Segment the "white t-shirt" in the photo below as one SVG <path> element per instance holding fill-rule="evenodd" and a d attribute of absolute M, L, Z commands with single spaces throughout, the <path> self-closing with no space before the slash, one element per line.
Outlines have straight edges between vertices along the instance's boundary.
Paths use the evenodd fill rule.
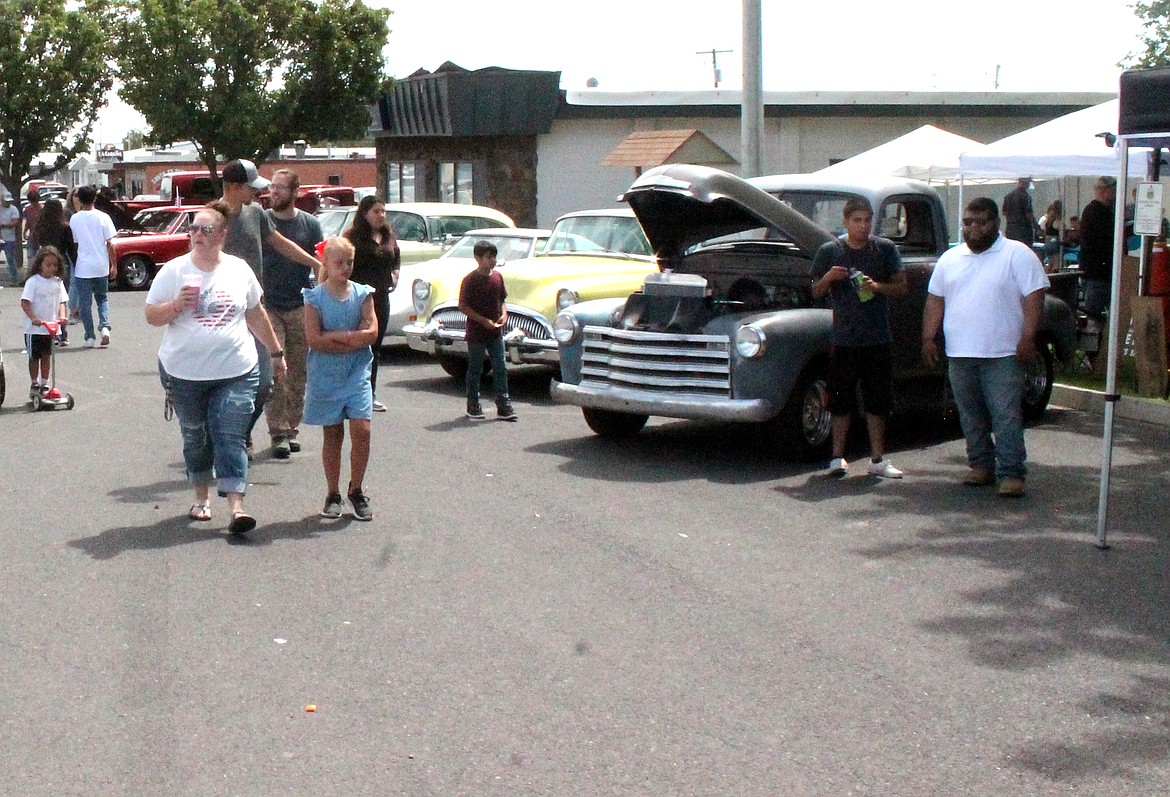
<path fill-rule="evenodd" d="M 15 223 L 19 220 L 19 210 L 12 203 L 7 207 L 0 207 L 0 223 L 6 224 Z M 7 242 L 16 242 L 16 226 L 5 226 L 0 228 L 0 240 Z"/>
<path fill-rule="evenodd" d="M 259 305 L 262 294 L 261 287 L 250 267 L 239 257 L 221 254 L 219 264 L 213 271 L 205 272 L 196 267 L 188 254 L 167 262 L 156 275 L 147 296 L 146 304 L 163 304 L 177 298 L 183 285 L 183 275 L 194 274 L 203 278 L 199 301 L 193 310 L 186 309 L 165 328 L 158 357 L 168 375 L 193 381 L 235 378 L 249 372 L 258 363 L 255 342 L 246 325 L 245 311 Z"/>
<path fill-rule="evenodd" d="M 110 217 L 102 211 L 91 209 L 77 211 L 70 217 L 69 224 L 78 250 L 78 254 L 74 269 L 74 276 L 84 278 L 108 277 L 110 270 L 110 259 L 105 242 L 115 236 L 117 231 Z"/>
<path fill-rule="evenodd" d="M 32 311 L 36 317 L 44 321 L 56 321 L 61 317 L 60 304 L 68 302 L 68 296 L 60 277 L 47 278 L 39 274 L 28 277 L 21 295 L 21 300 L 30 302 Z M 24 334 L 45 335 L 49 334 L 45 326 L 34 326 L 26 314 L 24 320 Z"/>
<path fill-rule="evenodd" d="M 1033 292 L 1048 288 L 1049 281 L 1037 257 L 1028 245 L 1000 236 L 986 252 L 974 254 L 965 243 L 946 251 L 940 258 L 928 284 L 928 292 L 945 300 L 943 326 L 947 357 L 996 358 L 1014 355 L 1024 328 L 1023 298 Z"/>

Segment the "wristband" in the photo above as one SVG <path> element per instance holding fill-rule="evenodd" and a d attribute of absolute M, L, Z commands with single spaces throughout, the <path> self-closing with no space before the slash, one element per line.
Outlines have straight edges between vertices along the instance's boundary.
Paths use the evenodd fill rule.
<path fill-rule="evenodd" d="M 284 352 L 285 351 L 281 350 L 270 352 L 270 357 L 273 359 L 280 359 L 284 357 Z"/>

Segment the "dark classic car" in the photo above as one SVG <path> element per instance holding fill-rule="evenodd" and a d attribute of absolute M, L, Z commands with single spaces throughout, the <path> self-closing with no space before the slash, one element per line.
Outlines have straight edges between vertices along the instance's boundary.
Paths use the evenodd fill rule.
<path fill-rule="evenodd" d="M 767 192 L 725 172 L 699 166 L 671 165 L 647 171 L 625 194 L 653 246 L 664 273 L 649 275 L 642 289 L 625 299 L 585 302 L 568 308 L 555 319 L 554 331 L 560 346 L 561 379 L 551 390 L 554 401 L 581 406 L 587 423 L 598 435 L 617 436 L 637 433 L 651 416 L 762 423 L 769 443 L 801 456 L 823 455 L 830 437 L 830 419 L 825 404 L 831 309 L 811 295 L 810 265 L 817 249 L 835 236 L 807 216 L 838 224 L 843 203 L 850 195 L 867 196 L 875 209 L 875 227 L 901 249 L 910 288 L 908 296 L 891 302 L 896 415 L 940 416 L 951 408 L 943 366 L 927 367 L 920 358 L 921 325 L 927 284 L 938 256 L 947 246 L 945 219 L 937 193 L 923 182 L 893 179 L 827 186 L 810 177 L 779 181 Z M 1074 324 L 1070 307 L 1050 294 L 1037 344 L 1041 356 L 1029 375 L 1024 411 L 1031 418 L 1043 413 L 1051 392 L 1054 356 L 1066 360 L 1072 353 Z"/>

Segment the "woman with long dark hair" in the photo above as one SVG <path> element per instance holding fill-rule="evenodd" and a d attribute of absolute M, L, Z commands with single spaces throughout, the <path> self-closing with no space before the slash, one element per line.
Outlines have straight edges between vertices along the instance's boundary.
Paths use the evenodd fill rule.
<path fill-rule="evenodd" d="M 375 196 L 366 196 L 359 203 L 352 225 L 343 234 L 355 247 L 353 272 L 350 278 L 353 282 L 371 286 L 373 290 L 374 308 L 378 326 L 378 335 L 373 347 L 373 358 L 371 368 L 371 384 L 373 391 L 373 411 L 386 412 L 386 406 L 376 399 L 379 353 L 389 320 L 389 294 L 396 286 L 399 272 L 401 256 L 395 235 L 386 218 L 385 203 Z"/>
<path fill-rule="evenodd" d="M 60 276 L 67 291 L 70 287 L 73 270 L 77 255 L 77 245 L 65 216 L 63 204 L 57 199 L 48 199 L 42 206 L 34 230 L 35 237 L 40 247 L 53 246 L 61 255 L 61 267 Z M 58 337 L 59 345 L 68 345 L 68 325 L 62 325 Z M 70 310 L 77 305 L 70 303 Z"/>

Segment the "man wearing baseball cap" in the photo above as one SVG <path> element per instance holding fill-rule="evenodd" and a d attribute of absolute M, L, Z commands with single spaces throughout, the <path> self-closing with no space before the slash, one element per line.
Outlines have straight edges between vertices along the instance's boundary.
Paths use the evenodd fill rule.
<path fill-rule="evenodd" d="M 1084 285 L 1084 310 L 1091 319 L 1101 320 L 1110 304 L 1113 267 L 1114 211 L 1116 200 L 1116 178 L 1102 175 L 1094 184 L 1094 198 L 1083 210 L 1080 219 L 1081 246 L 1078 261 Z"/>
<path fill-rule="evenodd" d="M 279 233 L 271 217 L 253 202 L 255 193 L 267 187 L 270 181 L 260 176 L 254 163 L 250 160 L 238 159 L 227 162 L 221 173 L 223 184 L 223 200 L 230 208 L 224 252 L 237 256 L 246 261 L 263 285 L 263 250 L 265 243 L 290 261 L 306 266 L 316 275 L 321 263 L 299 246 Z M 260 386 L 248 432 L 248 451 L 251 456 L 251 430 L 261 415 L 272 388 L 272 358 L 283 357 L 284 351 L 267 352 L 257 339 L 260 370 Z"/>

